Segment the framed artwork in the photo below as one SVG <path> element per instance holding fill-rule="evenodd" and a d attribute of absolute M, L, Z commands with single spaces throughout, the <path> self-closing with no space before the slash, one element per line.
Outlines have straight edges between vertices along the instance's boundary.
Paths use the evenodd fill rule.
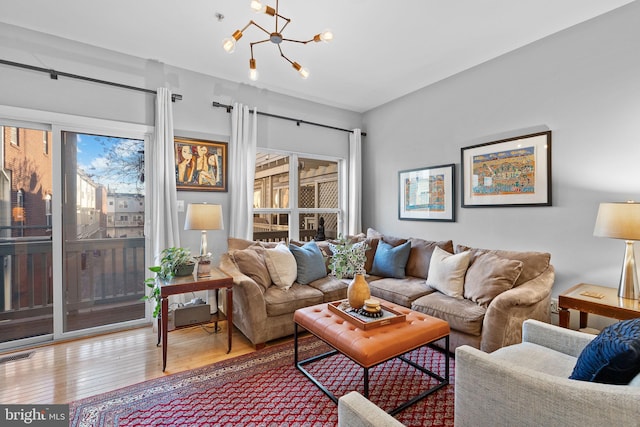
<path fill-rule="evenodd" d="M 461 148 L 462 207 L 476 207 L 551 206 L 551 131 L 537 133 Z"/>
<path fill-rule="evenodd" d="M 399 173 L 399 220 L 447 221 L 451 222 L 455 221 L 455 164 L 444 165 L 401 171 Z"/>
<path fill-rule="evenodd" d="M 176 181 L 177 190 L 200 191 L 227 191 L 227 143 L 174 137 Z"/>

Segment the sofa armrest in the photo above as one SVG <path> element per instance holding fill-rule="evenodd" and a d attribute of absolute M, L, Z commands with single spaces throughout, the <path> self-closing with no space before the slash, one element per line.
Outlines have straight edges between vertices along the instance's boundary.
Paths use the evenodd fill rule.
<path fill-rule="evenodd" d="M 574 357 L 578 357 L 586 345 L 592 341 L 595 335 L 579 332 L 531 319 L 523 322 L 523 334 L 522 341 L 532 343 L 555 350 Z"/>
<path fill-rule="evenodd" d="M 469 346 L 461 346 L 456 349 L 455 368 L 455 422 L 457 427 L 485 425 L 512 425 L 516 423 L 520 426 L 554 426 L 567 425 L 567 419 L 573 425 L 636 425 L 640 416 L 640 387 L 635 387 L 585 382 L 554 376 L 536 371 L 502 360 L 497 360 L 490 355 Z"/>
<path fill-rule="evenodd" d="M 389 427 L 404 426 L 398 421 L 379 407 L 367 399 L 356 391 L 352 391 L 342 396 L 338 401 L 338 427 Z"/>
<path fill-rule="evenodd" d="M 233 278 L 233 323 L 254 345 L 266 342 L 266 322 L 267 316 L 266 305 L 263 292 L 263 288 L 252 279 L 241 272 L 236 266 L 230 258 L 228 254 L 222 254 L 220 261 L 220 268 Z"/>
<path fill-rule="evenodd" d="M 483 323 L 481 349 L 487 353 L 508 345 L 520 343 L 522 338 L 522 323 L 527 319 L 531 318 L 545 322 L 550 323 L 550 314 L 549 310 L 550 300 L 555 274 L 553 266 L 550 266 L 540 275 L 516 287 L 502 293 L 495 298 L 488 306 Z"/>

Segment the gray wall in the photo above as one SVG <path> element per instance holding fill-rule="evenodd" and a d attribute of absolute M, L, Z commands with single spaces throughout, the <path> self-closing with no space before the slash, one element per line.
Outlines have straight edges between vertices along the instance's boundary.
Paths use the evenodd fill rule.
<path fill-rule="evenodd" d="M 173 104 L 175 135 L 229 142 L 230 136 L 230 115 L 222 108 L 211 107 L 214 100 L 226 104 L 240 102 L 262 111 L 346 129 L 359 128 L 362 124 L 362 114 L 327 106 L 174 67 L 152 60 L 142 59 L 68 40 L 0 23 L 0 58 L 45 68 L 154 90 L 158 87 L 168 87 L 175 93 L 183 95 L 183 100 Z M 57 81 L 42 73 L 0 65 L 0 105 L 55 112 L 154 126 L 154 95 L 61 77 Z M 293 122 L 259 116 L 258 147 L 347 158 L 348 153 L 348 133 L 307 125 L 298 126 Z M 229 193 L 178 192 L 178 198 L 186 203 L 206 201 L 223 205 L 226 225 L 229 223 Z M 217 256 L 226 249 L 226 232 L 209 232 L 209 246 Z M 201 237 L 198 232 L 181 230 L 181 244 L 197 251 Z M 184 219 L 184 213 L 179 213 L 180 224 Z"/>
<path fill-rule="evenodd" d="M 364 225 L 398 236 L 416 236 L 434 240 L 445 239 L 477 247 L 549 251 L 556 269 L 555 295 L 579 282 L 617 286 L 624 249 L 623 241 L 593 237 L 593 229 L 599 202 L 640 199 L 640 24 L 640 1 L 542 40 L 365 113 L 364 128 L 368 134 L 363 145 Z M 552 131 L 553 207 L 460 208 L 460 148 L 548 129 Z M 397 220 L 398 170 L 408 169 L 456 162 L 458 175 L 457 222 L 448 223 Z"/>

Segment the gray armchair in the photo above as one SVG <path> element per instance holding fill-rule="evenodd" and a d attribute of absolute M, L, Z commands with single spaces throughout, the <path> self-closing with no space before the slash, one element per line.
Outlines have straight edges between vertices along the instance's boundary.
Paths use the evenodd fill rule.
<path fill-rule="evenodd" d="M 338 403 L 338 427 L 401 427 L 404 425 L 376 405 L 357 392 L 352 391 L 339 398 Z"/>
<path fill-rule="evenodd" d="M 640 387 L 629 385 L 612 385 L 579 381 L 568 379 L 582 350 L 595 336 L 562 328 L 534 320 L 528 320 L 523 323 L 523 343 L 502 348 L 492 353 L 485 353 L 469 346 L 462 346 L 456 349 L 455 366 L 455 425 L 460 427 L 471 426 L 580 426 L 640 426 Z"/>

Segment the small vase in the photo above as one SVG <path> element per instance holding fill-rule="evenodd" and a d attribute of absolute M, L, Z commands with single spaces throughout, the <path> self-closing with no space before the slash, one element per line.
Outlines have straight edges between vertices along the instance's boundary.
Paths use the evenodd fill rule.
<path fill-rule="evenodd" d="M 348 287 L 347 292 L 348 301 L 350 306 L 355 309 L 361 309 L 364 305 L 364 301 L 371 297 L 369 286 L 367 282 L 362 274 L 356 274 L 354 278 Z"/>

